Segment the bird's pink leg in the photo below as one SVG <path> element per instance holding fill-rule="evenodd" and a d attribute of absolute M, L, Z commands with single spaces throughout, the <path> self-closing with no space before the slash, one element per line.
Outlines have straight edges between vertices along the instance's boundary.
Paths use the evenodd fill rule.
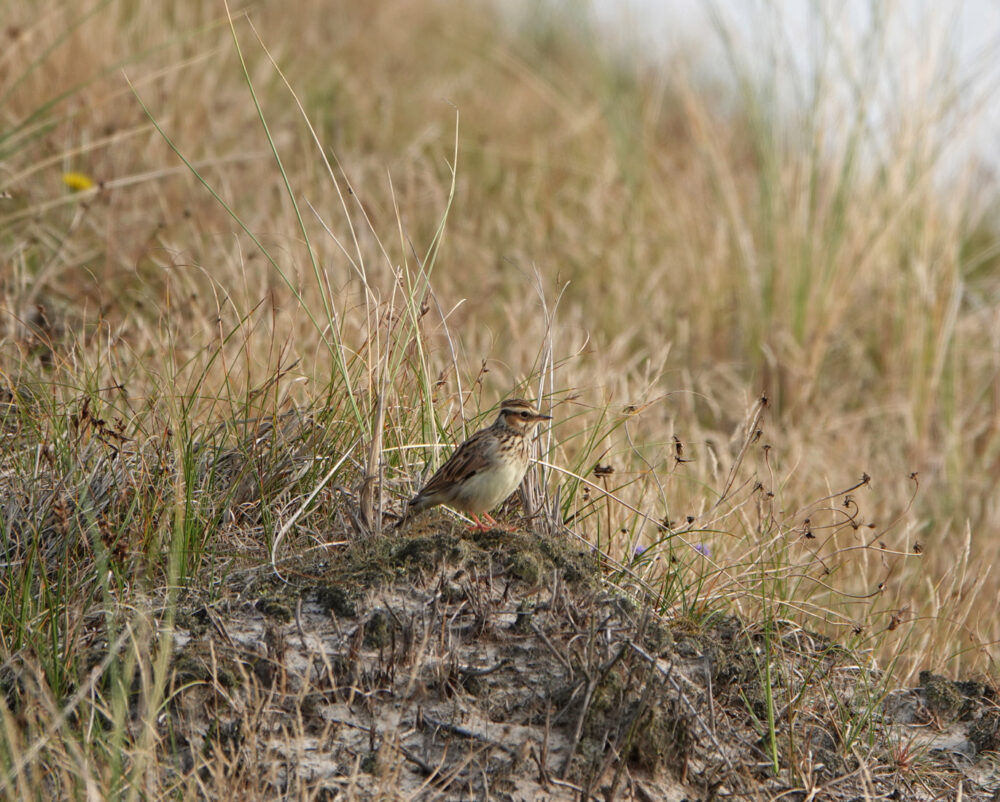
<path fill-rule="evenodd" d="M 475 525 L 467 528 L 471 531 L 484 532 L 489 531 L 490 527 L 481 520 L 480 517 L 470 512 L 470 516 L 475 523 Z"/>

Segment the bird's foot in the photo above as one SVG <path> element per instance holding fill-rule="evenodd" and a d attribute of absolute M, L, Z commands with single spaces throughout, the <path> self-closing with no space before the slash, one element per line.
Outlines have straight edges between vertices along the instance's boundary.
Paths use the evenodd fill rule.
<path fill-rule="evenodd" d="M 488 513 L 484 513 L 481 517 L 472 516 L 477 522 L 478 527 L 475 531 L 485 532 L 487 531 L 498 530 L 506 532 L 512 532 L 516 531 L 516 527 L 505 524 L 499 522 Z"/>
<path fill-rule="evenodd" d="M 515 528 L 499 522 L 486 512 L 480 516 L 471 513 L 470 516 L 473 520 L 474 524 L 468 527 L 468 531 L 484 533 L 489 531 L 498 530 L 508 532 L 514 532 Z"/>
<path fill-rule="evenodd" d="M 469 513 L 474 523 L 467 527 L 467 531 L 474 532 L 485 532 L 491 529 L 490 525 L 481 520 L 479 516 Z"/>

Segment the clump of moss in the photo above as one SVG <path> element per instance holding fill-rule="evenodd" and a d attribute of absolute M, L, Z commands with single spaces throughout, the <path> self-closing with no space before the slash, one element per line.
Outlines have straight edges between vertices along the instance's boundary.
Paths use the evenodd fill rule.
<path fill-rule="evenodd" d="M 1000 710 L 991 708 L 984 711 L 982 715 L 976 720 L 970 728 L 968 736 L 969 740 L 976 748 L 978 753 L 989 751 L 993 752 L 1000 751 Z"/>
<path fill-rule="evenodd" d="M 667 766 L 680 767 L 683 774 L 694 745 L 691 719 L 680 713 L 677 699 L 666 701 L 661 699 L 641 709 L 641 702 L 633 702 L 630 713 L 634 718 L 627 749 L 626 758 L 630 767 L 646 771 L 654 775 Z"/>
<path fill-rule="evenodd" d="M 672 648 L 674 644 L 673 634 L 668 627 L 657 619 L 650 618 L 646 621 L 641 633 L 641 641 L 644 649 L 652 655 L 661 656 Z"/>
<path fill-rule="evenodd" d="M 419 529 L 409 536 L 396 534 L 369 539 L 352 545 L 339 554 L 335 562 L 314 567 L 302 566 L 302 572 L 322 573 L 322 583 L 315 586 L 316 600 L 323 607 L 343 617 L 355 617 L 358 613 L 359 588 L 376 588 L 400 576 L 436 571 L 446 566 L 494 571 L 500 565 L 511 577 L 532 585 L 543 583 L 554 569 L 560 571 L 563 580 L 573 585 L 597 588 L 601 581 L 601 566 L 595 555 L 585 553 L 565 538 L 543 537 L 528 533 L 503 531 L 469 532 L 453 529 L 442 530 L 439 521 Z"/>
<path fill-rule="evenodd" d="M 179 610 L 176 619 L 176 626 L 188 630 L 192 636 L 200 636 L 210 626 L 211 620 L 207 609 L 203 604 L 190 611 Z"/>
<path fill-rule="evenodd" d="M 369 751 L 359 763 L 359 769 L 363 772 L 372 775 L 376 775 L 378 770 L 378 763 L 377 754 L 373 751 Z"/>
<path fill-rule="evenodd" d="M 316 601 L 325 612 L 332 613 L 338 617 L 349 618 L 357 618 L 356 594 L 350 593 L 341 585 L 328 584 L 317 587 L 315 591 Z"/>
<path fill-rule="evenodd" d="M 537 543 L 539 551 L 545 560 L 553 564 L 560 569 L 565 580 L 572 584 L 587 584 L 595 587 L 599 585 L 602 572 L 598 554 L 585 551 L 576 544 L 565 538 L 538 538 Z"/>
<path fill-rule="evenodd" d="M 547 537 L 526 533 L 493 530 L 472 533 L 468 536 L 481 550 L 499 559 L 515 577 L 536 585 L 553 569 L 559 570 L 564 580 L 573 585 L 598 586 L 602 575 L 600 564 L 596 556 L 582 551 L 577 545 L 563 537 Z"/>
<path fill-rule="evenodd" d="M 963 688 L 957 683 L 943 676 L 925 670 L 920 672 L 919 677 L 925 703 L 929 711 L 944 722 L 951 722 L 963 717 L 974 707 L 973 700 L 963 692 Z"/>
<path fill-rule="evenodd" d="M 587 711 L 582 734 L 583 740 L 605 741 L 608 731 L 616 726 L 624 706 L 623 701 L 625 683 L 620 671 L 612 669 L 604 675 L 595 687 L 590 700 L 590 705 Z"/>
<path fill-rule="evenodd" d="M 291 609 L 286 605 L 275 599 L 262 598 L 255 603 L 255 608 L 264 615 L 278 620 L 283 623 L 287 623 L 291 621 L 293 616 Z"/>
<path fill-rule="evenodd" d="M 678 701 L 672 698 L 666 686 L 656 675 L 647 673 L 645 682 L 635 683 L 635 664 L 631 669 L 627 658 L 603 676 L 593 691 L 582 729 L 577 762 L 584 771 L 594 771 L 607 760 L 609 747 L 615 749 L 630 767 L 655 774 L 667 766 L 679 767 L 682 774 L 694 747 L 691 719 L 681 712 Z"/>
<path fill-rule="evenodd" d="M 537 556 L 529 551 L 516 551 L 511 557 L 507 565 L 507 570 L 510 575 L 530 585 L 535 586 L 539 584 L 542 578 L 542 567 Z"/>
<path fill-rule="evenodd" d="M 688 620 L 676 623 L 671 629 L 675 649 L 680 656 L 687 658 L 704 658 L 710 670 L 713 685 L 720 690 L 733 688 L 744 694 L 748 686 L 753 686 L 759 678 L 758 658 L 754 650 L 755 643 L 747 634 L 738 620 L 732 617 L 713 621 L 712 626 L 700 626 Z"/>
<path fill-rule="evenodd" d="M 391 556 L 392 564 L 398 568 L 427 570 L 436 568 L 444 562 L 461 564 L 472 558 L 472 548 L 468 542 L 449 532 L 407 539 L 395 549 Z"/>
<path fill-rule="evenodd" d="M 213 656 L 203 651 L 197 645 L 190 645 L 173 659 L 171 667 L 175 687 L 196 683 L 216 683 L 225 688 L 235 688 L 240 686 L 242 674 L 237 661 L 217 652 Z"/>
<path fill-rule="evenodd" d="M 391 642 L 391 635 L 392 621 L 386 611 L 381 609 L 376 609 L 371 614 L 365 624 L 364 637 L 363 641 L 366 647 L 380 649 L 389 646 Z"/>

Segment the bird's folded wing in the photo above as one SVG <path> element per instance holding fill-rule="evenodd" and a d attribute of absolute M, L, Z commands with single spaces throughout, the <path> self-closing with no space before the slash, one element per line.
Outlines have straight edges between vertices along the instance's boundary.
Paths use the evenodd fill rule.
<path fill-rule="evenodd" d="M 469 479 L 484 469 L 490 462 L 488 450 L 484 448 L 482 442 L 489 434 L 486 429 L 474 435 L 459 447 L 447 461 L 443 464 L 422 489 L 420 495 L 426 497 L 445 491 L 453 484 Z"/>

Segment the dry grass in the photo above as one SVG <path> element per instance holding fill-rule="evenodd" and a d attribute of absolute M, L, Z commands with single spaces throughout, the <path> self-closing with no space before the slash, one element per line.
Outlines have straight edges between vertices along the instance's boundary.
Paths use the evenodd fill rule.
<path fill-rule="evenodd" d="M 725 607 L 750 618 L 799 619 L 912 680 L 918 670 L 994 672 L 998 546 L 1000 454 L 997 239 L 985 216 L 996 195 L 973 165 L 939 178 L 959 107 L 946 70 L 931 70 L 920 99 L 878 131 L 852 108 L 869 99 L 867 83 L 846 100 L 832 90 L 789 119 L 778 119 L 746 64 L 734 63 L 735 93 L 691 78 L 694 60 L 682 51 L 655 67 L 607 50 L 583 22 L 560 12 L 518 24 L 479 6 L 429 3 L 263 5 L 228 19 L 221 4 L 29 3 L 9 3 L 0 73 L 0 391 L 7 574 L 0 603 L 3 666 L 35 666 L 46 715 L 20 733 L 8 714 L 8 771 L 41 739 L 80 739 L 75 707 L 58 710 L 121 659 L 143 665 L 142 689 L 155 708 L 167 683 L 168 651 L 137 630 L 107 665 L 90 654 L 113 633 L 171 624 L 176 588 L 192 579 L 212 586 L 245 564 L 283 558 L 312 544 L 378 531 L 427 465 L 506 393 L 543 395 L 557 422 L 542 438 L 543 484 L 533 489 L 553 529 L 561 520 L 625 567 L 618 579 L 652 589 L 663 612 L 696 616 Z M 67 746 L 62 770 L 109 788 L 143 769 Z M 108 691 L 110 731 L 124 739 L 125 700 Z M 95 187 L 71 193 L 63 181 L 69 170 L 94 178 Z M 127 735 L 140 755 L 153 729 Z"/>

